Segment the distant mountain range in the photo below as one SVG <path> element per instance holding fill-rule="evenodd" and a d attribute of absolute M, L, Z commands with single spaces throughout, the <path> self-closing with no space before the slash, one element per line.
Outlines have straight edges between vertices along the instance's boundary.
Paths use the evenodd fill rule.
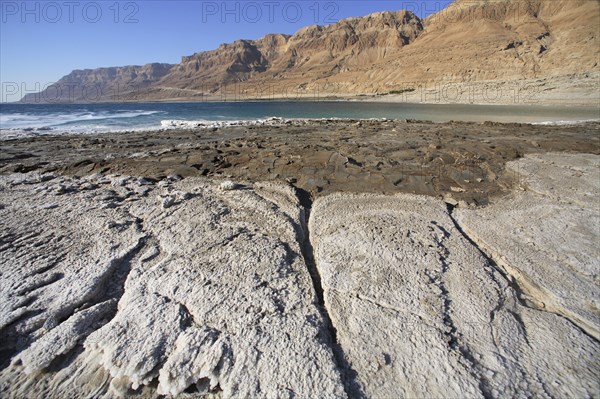
<path fill-rule="evenodd" d="M 600 43 L 599 38 L 600 2 L 596 0 L 457 0 L 446 9 L 422 20 L 410 11 L 380 12 L 362 17 L 345 19 L 329 26 L 307 26 L 293 35 L 270 34 L 256 40 L 239 40 L 213 50 L 182 57 L 181 63 L 174 65 L 157 63 L 140 66 L 113 67 L 73 71 L 43 92 L 24 96 L 22 102 L 162 101 L 241 100 L 263 98 L 280 98 L 381 95 L 386 94 L 405 95 L 421 88 L 431 89 L 446 84 L 465 87 L 471 84 L 525 82 L 538 85 L 537 89 L 550 92 L 560 90 L 575 98 L 580 90 L 588 100 L 598 88 Z"/>

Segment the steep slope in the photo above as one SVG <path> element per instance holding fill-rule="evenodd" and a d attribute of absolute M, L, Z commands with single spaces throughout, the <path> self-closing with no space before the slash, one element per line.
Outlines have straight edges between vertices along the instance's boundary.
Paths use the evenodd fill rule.
<path fill-rule="evenodd" d="M 405 49 L 403 56 L 393 65 L 402 70 L 404 78 L 454 81 L 537 78 L 537 77 L 586 72 L 598 67 L 598 28 L 600 20 L 599 2 L 586 0 L 497 0 L 474 2 L 470 0 L 459 0 L 444 11 L 426 19 L 426 30 L 413 45 Z"/>
<path fill-rule="evenodd" d="M 47 89 L 40 93 L 26 95 L 21 101 L 26 102 L 83 102 L 106 101 L 122 101 L 136 98 L 138 92 L 147 88 L 169 73 L 174 65 L 158 63 L 152 63 L 141 66 L 112 67 L 80 70 L 75 70 L 47 88 Z"/>
<path fill-rule="evenodd" d="M 230 44 L 224 44 L 215 50 L 183 57 L 182 62 L 153 88 L 159 90 L 148 95 L 153 96 L 180 91 L 193 96 L 222 95 L 221 91 L 228 90 L 222 86 L 237 85 L 238 94 L 245 92 L 249 95 L 269 95 L 280 96 L 282 92 L 280 87 L 307 88 L 317 80 L 334 76 L 340 73 L 398 57 L 400 49 L 414 41 L 423 30 L 422 20 L 409 11 L 375 13 L 365 17 L 345 19 L 328 26 L 307 26 L 292 36 L 280 35 L 268 35 L 257 40 L 240 40 Z"/>
<path fill-rule="evenodd" d="M 74 72 L 58 83 L 74 82 L 80 85 L 96 85 L 100 95 L 87 100 L 114 101 L 116 87 L 119 100 L 237 99 L 290 97 L 347 96 L 362 94 L 382 94 L 414 90 L 416 96 L 407 100 L 422 101 L 423 90 L 440 90 L 441 85 L 453 85 L 464 91 L 474 85 L 485 91 L 490 83 L 512 87 L 533 86 L 540 100 L 562 95 L 571 90 L 568 98 L 585 97 L 586 101 L 596 101 L 600 74 L 599 51 L 600 2 L 593 0 L 457 0 L 444 10 L 422 20 L 410 11 L 381 12 L 362 17 L 345 19 L 331 25 L 305 27 L 292 36 L 272 34 L 256 40 L 239 40 L 212 50 L 183 57 L 181 63 L 175 66 L 157 64 L 141 67 L 126 67 Z M 50 91 L 41 96 L 61 101 L 86 101 L 84 89 L 78 88 L 70 99 Z M 40 96 L 30 96 L 25 101 L 40 101 Z M 474 101 L 472 97 L 455 99 L 459 102 Z M 144 73 L 139 68 L 152 70 Z"/>
<path fill-rule="evenodd" d="M 459 0 L 446 9 L 424 20 L 425 30 L 412 44 L 403 48 L 399 56 L 391 62 L 377 63 L 350 73 L 338 75 L 335 80 L 344 93 L 383 93 L 409 87 L 419 87 L 430 88 L 449 83 L 475 85 L 486 82 L 502 83 L 519 81 L 555 78 L 560 76 L 599 72 L 598 56 L 600 47 L 598 27 L 600 23 L 600 3 L 596 1 L 580 0 L 558 0 L 554 1 L 532 0 L 489 0 L 485 1 Z"/>
<path fill-rule="evenodd" d="M 397 55 L 399 50 L 413 41 L 423 30 L 422 21 L 410 11 L 376 13 L 365 17 L 344 19 L 334 25 L 305 27 L 292 36 L 277 34 L 267 35 L 257 40 L 239 40 L 229 44 L 223 44 L 217 49 L 182 57 L 182 62 L 176 66 L 162 65 L 161 73 L 151 74 L 151 78 L 142 80 L 138 78 L 140 67 L 104 68 L 96 70 L 74 71 L 57 82 L 57 87 L 76 86 L 75 92 L 64 91 L 60 94 L 54 87 L 40 94 L 25 96 L 23 102 L 54 101 L 114 101 L 116 96 L 120 100 L 199 98 L 218 92 L 223 85 L 246 82 L 258 87 L 273 83 L 302 86 L 313 81 L 377 62 L 391 59 Z"/>
<path fill-rule="evenodd" d="M 202 95 L 207 90 L 215 90 L 222 84 L 229 84 L 240 81 L 246 81 L 269 69 L 272 61 L 276 59 L 285 51 L 290 35 L 271 34 L 257 40 L 239 40 L 229 44 L 222 44 L 218 49 L 182 57 L 182 62 L 175 67 L 158 85 L 162 91 L 171 91 L 176 93 L 177 90 L 190 91 L 188 94 L 196 93 Z"/>

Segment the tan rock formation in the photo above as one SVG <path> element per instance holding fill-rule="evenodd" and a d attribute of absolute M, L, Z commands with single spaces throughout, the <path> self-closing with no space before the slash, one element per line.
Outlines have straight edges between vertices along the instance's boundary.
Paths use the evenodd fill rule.
<path fill-rule="evenodd" d="M 144 66 L 75 71 L 57 83 L 77 86 L 70 98 L 51 90 L 36 95 L 27 95 L 23 101 L 98 101 L 213 99 L 224 99 L 227 91 L 234 92 L 234 99 L 289 97 L 291 91 L 296 97 L 349 96 L 364 94 L 404 94 L 403 101 L 474 102 L 500 97 L 486 92 L 493 86 L 495 91 L 504 90 L 502 102 L 514 102 L 515 96 L 506 92 L 522 91 L 524 86 L 535 89 L 536 100 L 568 101 L 577 98 L 597 103 L 598 78 L 600 74 L 599 50 L 600 3 L 594 0 L 457 0 L 447 8 L 422 20 L 410 11 L 381 12 L 358 18 L 348 18 L 327 26 L 307 26 L 292 35 L 271 34 L 256 40 L 239 40 L 212 50 L 184 57 L 179 65 L 152 64 Z M 472 86 L 479 93 L 461 96 L 445 93 L 428 99 L 423 90 L 464 92 Z"/>

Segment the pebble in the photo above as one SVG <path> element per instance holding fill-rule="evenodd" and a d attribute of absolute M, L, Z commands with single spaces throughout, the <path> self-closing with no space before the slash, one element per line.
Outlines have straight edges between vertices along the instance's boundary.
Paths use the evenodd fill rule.
<path fill-rule="evenodd" d="M 237 184 L 229 180 L 222 182 L 219 187 L 220 187 L 221 190 L 227 191 L 234 190 L 237 188 Z"/>
<path fill-rule="evenodd" d="M 171 195 L 170 195 L 163 198 L 162 199 L 162 207 L 165 209 L 169 208 L 174 205 L 175 201 L 175 196 Z"/>
<path fill-rule="evenodd" d="M 167 180 L 174 181 L 179 181 L 183 179 L 180 175 L 169 175 L 168 177 L 167 175 Z"/>

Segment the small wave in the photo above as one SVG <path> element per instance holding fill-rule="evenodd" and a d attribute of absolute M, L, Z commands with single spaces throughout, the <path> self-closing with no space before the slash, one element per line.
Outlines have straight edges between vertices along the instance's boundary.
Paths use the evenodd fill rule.
<path fill-rule="evenodd" d="M 164 127 L 153 125 L 138 125 L 129 127 L 119 126 L 119 127 L 104 125 L 76 125 L 62 128 L 58 127 L 51 128 L 47 127 L 33 128 L 0 128 L 0 141 L 21 138 L 49 135 L 85 135 L 96 134 L 115 133 L 140 132 L 164 130 Z"/>
<path fill-rule="evenodd" d="M 102 111 L 98 112 L 82 111 L 67 113 L 33 114 L 27 113 L 20 113 L 0 114 L 0 128 L 5 129 L 17 128 L 24 129 L 30 128 L 33 129 L 44 127 L 53 127 L 71 124 L 83 123 L 93 121 L 128 119 L 165 113 L 165 111 L 122 110 L 117 111 Z"/>
<path fill-rule="evenodd" d="M 588 123 L 593 122 L 600 122 L 600 118 L 595 118 L 597 119 L 575 120 L 568 120 L 550 121 L 546 121 L 530 123 L 533 125 L 551 126 L 570 125 L 576 125 Z"/>
<path fill-rule="evenodd" d="M 80 122 L 83 120 L 90 121 L 95 120 L 93 121 L 108 120 L 119 119 L 136 118 L 142 116 L 147 116 L 157 114 L 164 113 L 164 111 L 119 111 L 115 112 L 105 112 L 89 113 L 85 115 L 81 116 L 77 116 L 73 115 L 69 120 L 58 123 L 53 126 L 58 126 L 66 124 L 70 124 Z"/>

